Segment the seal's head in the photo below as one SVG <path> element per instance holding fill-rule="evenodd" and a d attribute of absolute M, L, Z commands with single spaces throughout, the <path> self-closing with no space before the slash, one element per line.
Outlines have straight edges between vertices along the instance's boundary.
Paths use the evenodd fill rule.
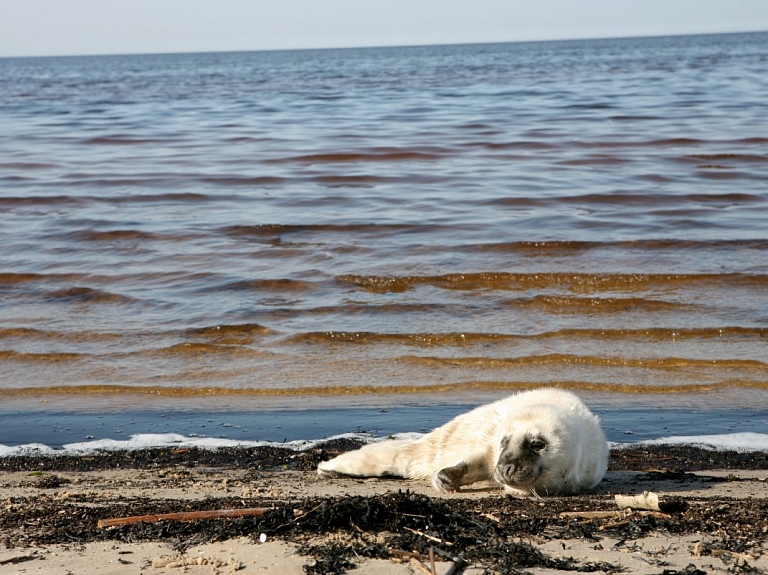
<path fill-rule="evenodd" d="M 572 490 L 573 470 L 577 467 L 581 451 L 580 441 L 584 436 L 572 411 L 559 405 L 547 404 L 539 404 L 510 412 L 507 422 L 498 437 L 498 450 L 493 473 L 494 480 L 510 492 L 549 495 Z"/>
<path fill-rule="evenodd" d="M 500 454 L 494 470 L 494 478 L 497 483 L 518 489 L 527 490 L 533 487 L 545 471 L 546 451 L 549 447 L 547 438 L 537 433 L 526 433 L 519 438 L 512 435 L 505 435 L 500 442 Z"/>

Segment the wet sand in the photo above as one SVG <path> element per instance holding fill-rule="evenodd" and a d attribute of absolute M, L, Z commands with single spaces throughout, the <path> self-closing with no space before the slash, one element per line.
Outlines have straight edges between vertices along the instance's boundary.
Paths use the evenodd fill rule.
<path fill-rule="evenodd" d="M 464 557 L 468 564 L 465 573 L 553 573 L 565 571 L 656 573 L 743 572 L 768 569 L 766 551 L 768 528 L 768 453 L 715 452 L 689 447 L 661 447 L 613 451 L 608 476 L 595 491 L 586 495 L 540 499 L 513 499 L 490 485 L 479 484 L 458 494 L 438 495 L 426 483 L 371 479 L 324 479 L 314 473 L 316 462 L 352 445 L 338 443 L 303 452 L 271 448 L 209 451 L 190 449 L 108 453 L 77 457 L 13 457 L 0 459 L 0 564 L 4 573 L 276 573 L 285 574 L 354 572 L 361 575 L 425 573 L 406 553 L 415 554 L 427 566 L 430 547 Z M 262 516 L 221 519 L 147 522 L 99 529 L 98 520 L 138 515 L 244 508 L 265 508 Z M 566 512 L 615 511 L 614 495 L 658 492 L 663 514 L 636 511 L 596 518 L 563 516 Z M 437 554 L 436 572 L 443 575 L 453 564 Z"/>

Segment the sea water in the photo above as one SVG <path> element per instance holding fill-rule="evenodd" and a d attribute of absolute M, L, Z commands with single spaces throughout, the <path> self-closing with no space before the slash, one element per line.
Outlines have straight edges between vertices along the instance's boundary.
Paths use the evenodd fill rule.
<path fill-rule="evenodd" d="M 601 416 L 612 441 L 739 432 L 768 432 L 768 70 L 768 33 L 608 40 L 302 51 L 0 59 L 0 445 L 42 444 L 57 446 L 151 433 L 249 441 L 311 440 L 359 430 L 380 435 L 427 430 L 480 403 L 543 385 L 572 389 Z"/>

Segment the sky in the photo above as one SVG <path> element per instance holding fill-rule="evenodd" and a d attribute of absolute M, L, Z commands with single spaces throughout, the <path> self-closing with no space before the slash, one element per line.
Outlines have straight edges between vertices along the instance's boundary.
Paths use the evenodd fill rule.
<path fill-rule="evenodd" d="M 0 57 L 64 55 L 228 51 L 497 42 L 756 31 L 768 31 L 768 0 L 0 0 Z"/>

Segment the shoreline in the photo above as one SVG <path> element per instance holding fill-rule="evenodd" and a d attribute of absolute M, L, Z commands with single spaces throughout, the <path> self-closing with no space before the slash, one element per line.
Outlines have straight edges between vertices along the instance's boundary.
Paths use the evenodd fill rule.
<path fill-rule="evenodd" d="M 205 450 L 173 449 L 102 453 L 86 456 L 0 458 L 0 562 L 5 572 L 18 573 L 51 569 L 55 572 L 135 573 L 138 567 L 149 573 L 330 573 L 353 572 L 363 575 L 419 573 L 403 551 L 427 558 L 430 546 L 466 556 L 466 573 L 554 573 L 577 569 L 597 572 L 630 571 L 639 573 L 745 571 L 749 568 L 768 569 L 768 453 L 715 451 L 685 446 L 658 446 L 613 450 L 608 476 L 594 491 L 584 495 L 538 499 L 515 499 L 484 483 L 454 494 L 438 494 L 425 483 L 385 479 L 325 479 L 315 473 L 317 462 L 337 451 L 353 448 L 356 443 L 342 440 L 302 452 L 277 448 Z M 622 518 L 577 519 L 560 516 L 562 512 L 615 510 L 614 495 L 639 493 L 652 490 L 677 506 L 664 517 L 632 513 Z M 266 508 L 264 516 L 192 521 L 163 521 L 98 529 L 98 520 L 136 515 L 241 508 Z M 443 574 L 451 564 L 437 561 L 437 572 Z"/>
<path fill-rule="evenodd" d="M 344 434 L 363 434 L 375 437 L 385 437 L 400 433 L 426 432 L 479 405 L 471 402 L 389 405 L 385 402 L 375 406 L 324 406 L 305 409 L 292 408 L 234 409 L 190 409 L 176 408 L 71 410 L 63 407 L 32 410 L 7 408 L 0 411 L 0 455 L 25 445 L 40 444 L 58 450 L 70 445 L 98 448 L 99 442 L 109 442 L 132 449 L 141 449 L 158 437 L 172 435 L 183 436 L 185 444 L 206 443 L 212 448 L 214 443 L 281 443 L 297 441 L 319 442 Z M 670 403 L 665 406 L 658 405 L 659 398 L 644 399 L 636 404 L 627 403 L 633 398 L 601 400 L 582 394 L 593 411 L 599 416 L 608 440 L 614 443 L 632 443 L 669 437 L 741 433 L 768 433 L 762 399 L 748 408 L 723 407 L 715 409 L 677 405 L 681 398 L 665 397 Z M 501 399 L 502 394 L 487 399 Z"/>

